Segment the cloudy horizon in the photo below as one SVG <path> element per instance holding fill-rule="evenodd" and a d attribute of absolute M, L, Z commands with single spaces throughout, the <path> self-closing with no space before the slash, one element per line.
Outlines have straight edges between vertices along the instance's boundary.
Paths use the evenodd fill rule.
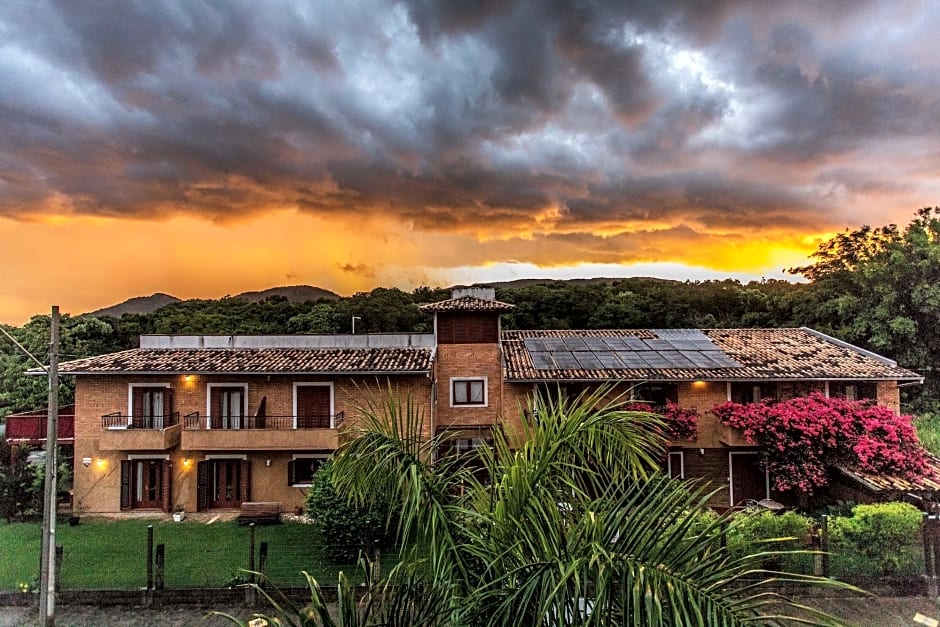
<path fill-rule="evenodd" d="M 928 1 L 864 2 L 553 2 L 481 0 L 473 3 L 407 2 L 108 2 L 12 0 L 0 8 L 0 322 L 19 323 L 55 303 L 79 313 L 159 290 L 185 298 L 217 296 L 285 284 L 313 284 L 345 294 L 381 285 L 405 288 L 537 276 L 574 277 L 604 269 L 614 276 L 653 275 L 682 279 L 782 277 L 784 268 L 804 263 L 819 241 L 846 228 L 907 222 L 918 208 L 940 204 L 940 45 L 936 41 L 940 5 Z"/>

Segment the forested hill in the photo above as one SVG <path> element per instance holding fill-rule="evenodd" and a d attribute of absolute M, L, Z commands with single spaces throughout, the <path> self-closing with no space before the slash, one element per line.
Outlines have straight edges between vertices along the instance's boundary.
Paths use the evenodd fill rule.
<path fill-rule="evenodd" d="M 813 264 L 792 270 L 809 281 L 800 284 L 777 280 L 743 283 L 733 280 L 684 282 L 647 278 L 564 281 L 515 282 L 497 286 L 497 298 L 517 306 L 502 319 L 506 329 L 591 328 L 760 327 L 808 326 L 898 360 L 903 366 L 926 374 L 926 402 L 938 397 L 937 370 L 940 360 L 940 212 L 924 209 L 903 229 L 891 225 L 842 233 L 820 247 Z M 353 315 L 357 317 L 357 333 L 431 331 L 432 318 L 418 309 L 418 305 L 449 298 L 451 289 L 422 287 L 410 292 L 384 288 L 339 298 L 333 295 L 297 303 L 277 295 L 257 301 L 235 298 L 173 302 L 150 313 L 129 313 L 117 318 L 86 315 L 62 318 L 62 357 L 67 359 L 135 347 L 141 334 L 210 334 L 349 333 Z M 21 376 L 28 364 L 8 341 L 0 339 L 0 415 L 43 406 L 44 381 Z M 6 328 L 35 354 L 42 354 L 48 342 L 48 316 L 36 316 L 21 328 Z"/>

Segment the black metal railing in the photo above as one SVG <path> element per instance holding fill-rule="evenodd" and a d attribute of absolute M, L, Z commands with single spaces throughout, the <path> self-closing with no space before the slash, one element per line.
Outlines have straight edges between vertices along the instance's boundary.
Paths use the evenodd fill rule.
<path fill-rule="evenodd" d="M 179 424 L 179 412 L 174 412 L 163 415 L 129 415 L 118 412 L 102 415 L 102 429 L 133 429 L 158 430 Z"/>
<path fill-rule="evenodd" d="M 260 416 L 201 416 L 198 411 L 184 416 L 184 429 L 191 430 L 218 429 L 223 430 L 294 430 L 323 429 L 339 428 L 344 419 L 344 413 L 300 416 L 274 416 L 270 415 Z"/>

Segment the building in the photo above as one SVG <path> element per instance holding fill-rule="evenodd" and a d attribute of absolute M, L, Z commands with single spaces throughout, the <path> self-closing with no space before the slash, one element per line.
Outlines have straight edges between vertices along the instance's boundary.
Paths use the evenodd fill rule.
<path fill-rule="evenodd" d="M 900 384 L 920 382 L 919 376 L 884 358 L 809 329 L 502 331 L 499 316 L 513 306 L 495 300 L 493 290 L 458 290 L 452 299 L 422 307 L 434 316 L 434 333 L 325 336 L 143 336 L 137 349 L 62 363 L 59 371 L 75 376 L 75 508 L 81 512 L 168 510 L 179 504 L 191 511 L 236 508 L 246 501 L 279 501 L 288 509 L 301 506 L 313 472 L 338 445 L 343 427 L 354 423 L 360 407 L 386 388 L 411 397 L 423 414 L 424 433 L 445 433 L 449 447 L 458 450 L 484 444 L 494 428 L 516 432 L 531 394 L 541 388 L 576 394 L 598 384 L 615 383 L 656 404 L 671 401 L 700 409 L 698 440 L 674 443 L 663 465 L 675 476 L 708 478 L 729 489 L 716 497 L 715 505 L 726 506 L 770 496 L 768 476 L 758 467 L 759 451 L 706 411 L 725 400 L 751 401 L 770 396 L 785 398 L 817 390 L 825 394 L 872 399 L 898 411 Z"/>

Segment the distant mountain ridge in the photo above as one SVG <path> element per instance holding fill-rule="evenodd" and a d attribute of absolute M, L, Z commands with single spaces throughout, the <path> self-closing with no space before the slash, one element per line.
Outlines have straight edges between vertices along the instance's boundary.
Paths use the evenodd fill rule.
<path fill-rule="evenodd" d="M 282 286 L 258 291 L 251 291 L 228 297 L 253 302 L 260 301 L 273 296 L 281 296 L 292 302 L 315 301 L 321 299 L 335 300 L 341 298 L 338 294 L 322 288 L 306 285 Z M 181 302 L 180 298 L 164 293 L 156 293 L 149 296 L 134 297 L 120 303 L 104 308 L 90 312 L 86 315 L 119 318 L 125 314 L 149 314 L 163 307 L 174 303 Z"/>
<path fill-rule="evenodd" d="M 143 314 L 150 313 L 167 305 L 179 302 L 181 299 L 171 295 L 163 293 L 155 293 L 149 296 L 144 296 L 134 297 L 120 303 L 88 313 L 88 315 L 99 317 L 110 317 L 119 318 L 125 314 L 133 313 L 138 314 Z"/>

